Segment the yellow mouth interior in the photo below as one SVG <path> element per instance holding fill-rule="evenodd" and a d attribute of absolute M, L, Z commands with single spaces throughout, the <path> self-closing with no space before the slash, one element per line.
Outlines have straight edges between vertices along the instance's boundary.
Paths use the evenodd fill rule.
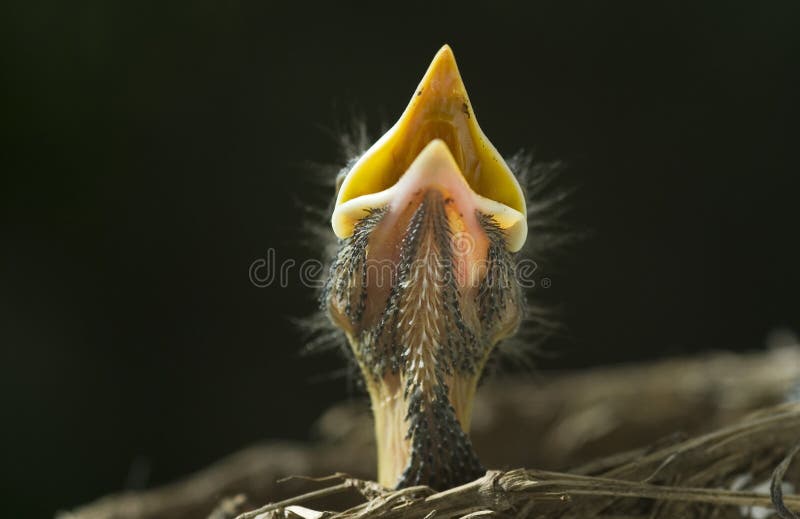
<path fill-rule="evenodd" d="M 468 185 L 479 196 L 513 209 L 524 219 L 526 205 L 521 187 L 503 159 L 482 131 L 477 121 L 450 47 L 445 45 L 437 54 L 399 121 L 359 159 L 344 179 L 336 201 L 336 207 L 356 199 L 384 191 L 395 185 L 424 147 L 434 139 L 440 139 L 446 143 Z M 337 216 L 334 212 L 334 230 L 341 239 L 353 233 L 350 220 L 337 222 Z M 522 243 L 515 243 L 511 250 L 517 250 Z M 352 203 L 348 209 L 352 213 Z"/>

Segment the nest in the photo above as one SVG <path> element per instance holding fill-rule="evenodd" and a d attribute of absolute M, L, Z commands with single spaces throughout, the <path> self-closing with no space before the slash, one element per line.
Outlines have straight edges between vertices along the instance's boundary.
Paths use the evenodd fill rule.
<path fill-rule="evenodd" d="M 783 496 L 784 483 L 791 460 L 800 449 L 800 443 L 786 453 L 786 447 L 800 440 L 800 404 L 787 404 L 759 412 L 736 424 L 705 435 L 662 447 L 628 452 L 600 460 L 566 473 L 521 469 L 504 472 L 490 471 L 480 479 L 450 490 L 437 493 L 426 487 L 415 487 L 389 492 L 383 491 L 373 483 L 340 475 L 324 479 L 341 479 L 340 483 L 238 515 L 236 519 L 308 518 L 365 519 L 414 517 L 427 518 L 508 517 L 531 518 L 666 518 L 715 517 L 719 518 L 766 517 L 773 509 L 783 518 L 796 518 L 791 509 L 800 509 L 800 495 Z M 340 512 L 320 511 L 298 505 L 356 489 L 365 498 L 364 502 Z M 800 481 L 796 469 L 791 481 Z"/>
<path fill-rule="evenodd" d="M 794 517 L 800 507 L 800 459 L 792 463 L 800 448 L 800 403 L 796 402 L 800 378 L 800 347 L 794 346 L 748 355 L 723 353 L 561 374 L 536 380 L 502 380 L 479 390 L 471 436 L 484 464 L 497 469 L 468 484 L 439 493 L 422 486 L 391 492 L 370 481 L 375 464 L 369 408 L 361 401 L 335 406 L 320 419 L 315 443 L 269 442 L 244 449 L 178 482 L 148 490 L 110 495 L 70 512 L 59 513 L 59 519 L 212 519 L 432 517 L 634 518 L 693 517 L 736 518 Z M 509 469 L 515 466 L 538 468 Z"/>

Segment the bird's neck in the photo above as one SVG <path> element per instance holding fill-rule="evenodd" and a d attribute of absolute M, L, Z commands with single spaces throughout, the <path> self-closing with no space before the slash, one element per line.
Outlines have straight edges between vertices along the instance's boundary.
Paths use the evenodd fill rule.
<path fill-rule="evenodd" d="M 468 480 L 481 476 L 483 471 L 468 437 L 477 378 L 472 377 L 446 376 L 441 384 L 430 388 L 431 396 L 424 396 L 420 393 L 405 395 L 403 388 L 407 386 L 404 375 L 390 375 L 380 383 L 372 381 L 369 390 L 375 423 L 375 433 L 378 455 L 378 481 L 385 487 L 406 486 L 423 483 L 443 487 L 457 481 L 429 481 L 430 475 L 452 472 L 452 478 Z"/>

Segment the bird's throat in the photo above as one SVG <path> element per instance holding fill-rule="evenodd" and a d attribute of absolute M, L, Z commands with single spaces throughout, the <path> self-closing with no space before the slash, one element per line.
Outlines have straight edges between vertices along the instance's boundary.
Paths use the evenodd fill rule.
<path fill-rule="evenodd" d="M 385 484 L 405 486 L 420 484 L 447 487 L 471 480 L 482 474 L 483 470 L 467 436 L 471 414 L 471 402 L 486 353 L 475 330 L 474 315 L 465 315 L 463 298 L 467 293 L 461 282 L 465 277 L 460 271 L 469 267 L 453 248 L 452 228 L 444 196 L 439 191 L 428 191 L 409 219 L 401 246 L 397 276 L 378 327 L 362 337 L 374 344 L 386 344 L 393 368 L 376 373 L 368 366 L 374 415 L 379 456 L 379 480 Z"/>
<path fill-rule="evenodd" d="M 386 487 L 402 487 L 425 484 L 435 488 L 447 488 L 467 482 L 482 475 L 484 471 L 468 437 L 469 424 L 471 419 L 471 404 L 475 389 L 474 381 L 465 377 L 448 378 L 443 385 L 433 387 L 432 396 L 419 392 L 406 398 L 402 390 L 391 392 L 392 383 L 401 383 L 400 378 L 389 376 L 396 379 L 377 383 L 370 391 L 375 422 L 375 434 L 378 452 L 378 480 Z"/>
<path fill-rule="evenodd" d="M 354 236 L 355 241 L 344 246 L 333 269 L 329 290 L 333 293 L 332 313 L 343 323 L 366 381 L 373 409 L 379 461 L 379 482 L 390 487 L 424 484 L 440 488 L 447 488 L 478 478 L 484 472 L 468 438 L 473 398 L 480 374 L 493 344 L 481 318 L 487 315 L 480 303 L 487 288 L 480 280 L 486 280 L 491 239 L 486 232 L 468 240 L 452 230 L 464 227 L 464 218 L 475 219 L 475 225 L 488 225 L 478 214 L 465 215 L 441 190 L 424 191 L 395 218 L 389 217 L 389 210 L 377 210 L 363 219 Z M 337 287 L 341 287 L 339 294 L 345 299 L 336 299 Z M 380 265 L 390 268 L 384 270 L 371 267 Z M 391 245 L 396 236 L 402 236 L 395 245 Z"/>

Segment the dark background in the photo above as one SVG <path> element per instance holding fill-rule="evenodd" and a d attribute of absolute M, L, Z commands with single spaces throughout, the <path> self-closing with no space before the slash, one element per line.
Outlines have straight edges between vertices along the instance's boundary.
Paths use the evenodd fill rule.
<path fill-rule="evenodd" d="M 558 265 L 541 265 L 552 279 L 550 298 L 561 304 L 568 333 L 549 345 L 561 354 L 540 361 L 541 370 L 581 367 L 717 349 L 751 350 L 763 347 L 766 335 L 777 326 L 800 330 L 797 135 L 800 52 L 800 15 L 797 2 L 732 3 L 550 2 L 415 5 L 405 2 L 316 5 L 304 2 L 31 2 L 5 6 L 2 16 L 2 180 L 0 184 L 0 329 L 2 397 L 2 505 L 4 517 L 45 516 L 108 492 L 164 483 L 261 438 L 308 438 L 310 425 L 327 405 L 348 395 L 336 356 L 300 357 L 301 339 L 289 320 L 314 310 L 313 296 L 294 280 L 290 288 L 256 288 L 248 282 L 248 265 L 274 247 L 279 259 L 313 257 L 318 252 L 299 246 L 305 215 L 294 202 L 321 198 L 303 164 L 338 160 L 335 132 L 357 112 L 365 115 L 373 128 L 399 115 L 437 48 L 446 41 L 453 46 L 482 127 L 502 153 L 533 147 L 541 160 L 566 160 L 563 183 L 579 185 L 568 225 L 591 233 Z"/>

